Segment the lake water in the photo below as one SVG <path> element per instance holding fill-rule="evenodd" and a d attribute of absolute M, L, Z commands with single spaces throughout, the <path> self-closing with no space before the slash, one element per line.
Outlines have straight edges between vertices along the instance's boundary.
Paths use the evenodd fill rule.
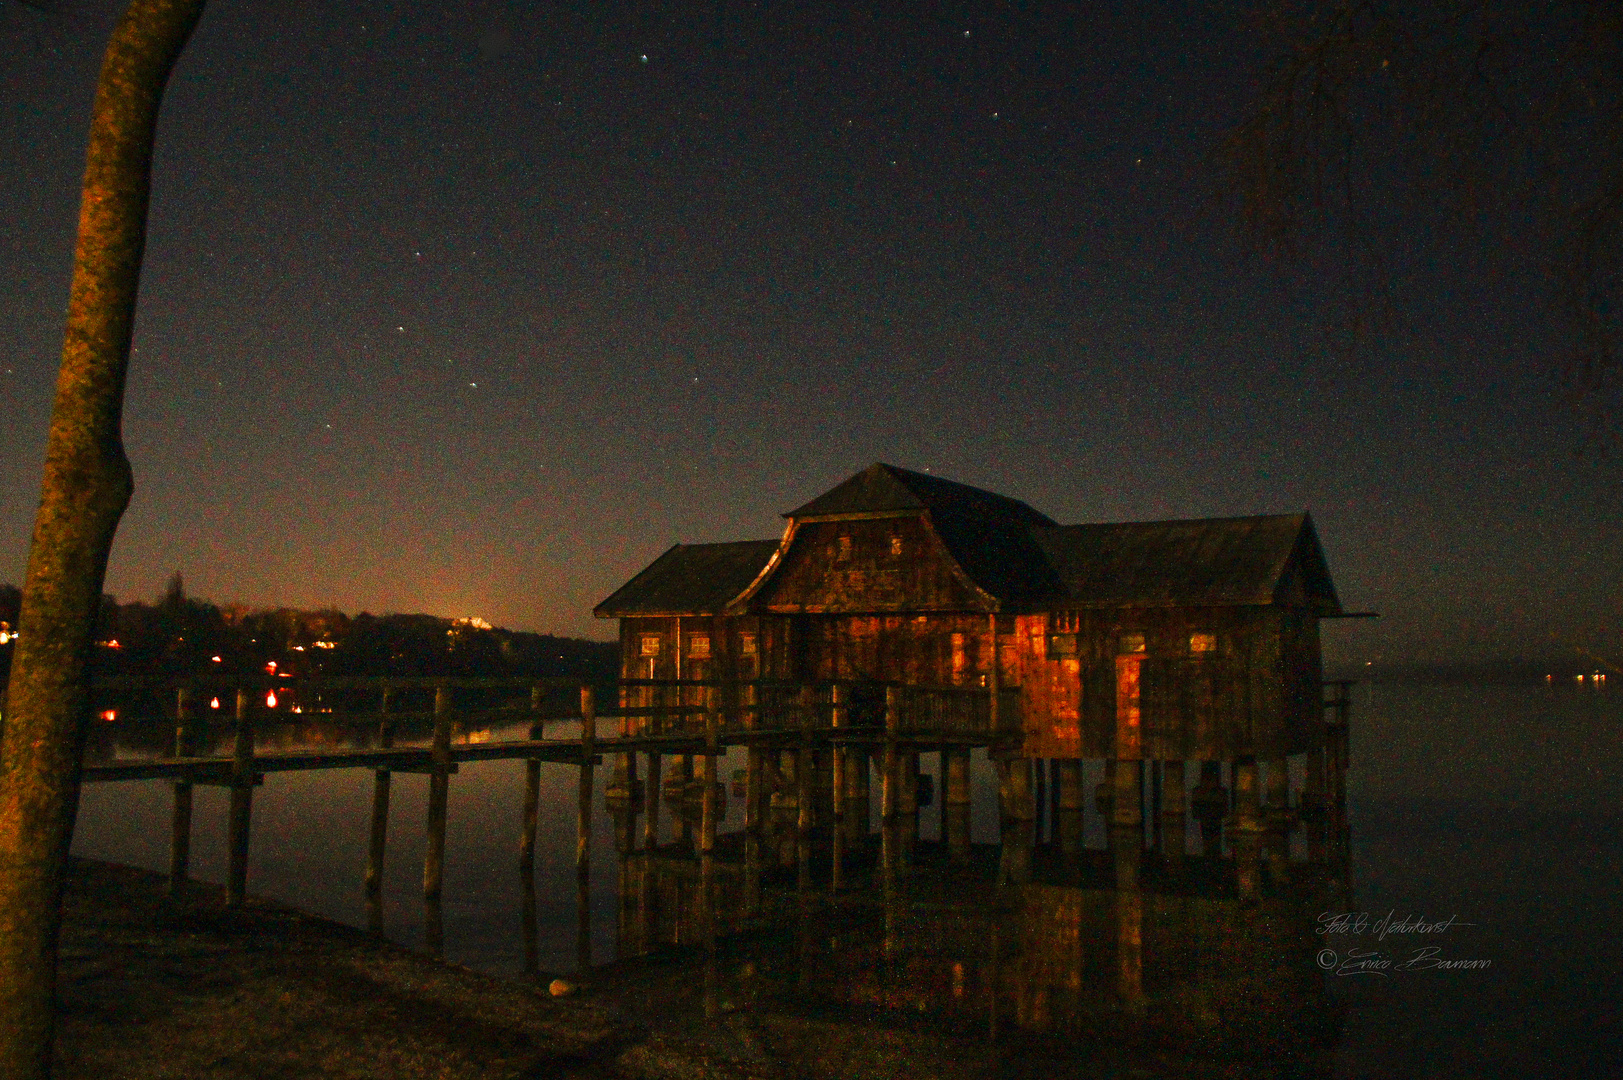
<path fill-rule="evenodd" d="M 992 770 L 976 757 L 971 865 L 950 866 L 936 841 L 936 812 L 924 810 L 912 873 L 826 903 L 826 881 L 798 892 L 793 871 L 768 872 L 766 911 L 751 933 L 719 944 L 719 994 L 733 1005 L 816 985 L 832 1009 L 857 1009 L 881 1023 L 930 1023 L 968 1038 L 1116 1040 L 1149 1074 L 1173 1073 L 1163 1048 L 1237 1064 L 1213 1075 L 1434 1077 L 1614 1075 L 1623 1061 L 1623 950 L 1616 929 L 1623 921 L 1622 700 L 1585 687 L 1374 685 L 1356 687 L 1349 782 L 1350 856 L 1345 886 L 1293 862 L 1290 881 L 1248 905 L 1192 858 L 1186 871 L 1167 873 L 1154 853 L 1114 856 L 1090 802 L 1083 858 L 1039 857 L 1022 885 L 1004 886 Z M 255 795 L 249 891 L 349 924 L 367 925 L 362 885 L 371 797 L 370 770 L 270 774 Z M 445 958 L 502 976 L 524 977 L 526 936 L 516 852 L 523 793 L 521 762 L 465 763 L 452 779 L 443 908 Z M 646 942 L 692 938 L 680 884 L 697 870 L 680 859 L 617 858 L 611 818 L 597 813 L 590 887 L 591 960 L 626 971 Z M 536 955 L 543 970 L 570 972 L 579 957 L 573 768 L 544 765 L 536 880 Z M 148 781 L 86 785 L 74 853 L 165 871 L 171 785 Z M 425 941 L 421 883 L 427 777 L 395 774 L 383 899 L 386 936 L 415 948 Z M 191 872 L 202 881 L 224 880 L 226 791 L 196 788 Z M 735 845 L 722 844 L 722 893 L 737 899 Z M 1379 932 L 1387 925 L 1431 924 L 1432 934 Z M 744 767 L 736 749 L 717 774 Z M 736 800 L 722 830 L 739 826 Z M 1445 970 L 1435 960 L 1473 962 Z"/>

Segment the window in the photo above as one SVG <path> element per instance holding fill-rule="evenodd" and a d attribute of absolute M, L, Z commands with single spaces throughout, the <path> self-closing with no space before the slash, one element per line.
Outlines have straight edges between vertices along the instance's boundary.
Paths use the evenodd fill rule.
<path fill-rule="evenodd" d="M 1189 647 L 1191 654 L 1202 654 L 1215 653 L 1217 649 L 1217 638 L 1215 633 L 1192 633 L 1189 640 Z"/>
<path fill-rule="evenodd" d="M 1119 640 L 1119 653 L 1126 654 L 1142 653 L 1146 652 L 1146 645 L 1145 636 L 1141 633 L 1122 634 Z"/>
<path fill-rule="evenodd" d="M 757 638 L 755 634 L 751 633 L 742 633 L 739 638 L 740 650 L 740 654 L 744 656 L 753 656 L 757 655 Z"/>
<path fill-rule="evenodd" d="M 703 659 L 710 657 L 710 638 L 708 634 L 690 634 L 688 641 L 688 655 L 692 658 Z"/>
<path fill-rule="evenodd" d="M 901 536 L 892 536 L 890 539 L 890 554 L 894 557 L 903 555 L 903 541 Z"/>
<path fill-rule="evenodd" d="M 641 639 L 640 652 L 642 656 L 649 657 L 659 656 L 661 639 L 658 635 L 643 635 Z"/>
<path fill-rule="evenodd" d="M 1048 655 L 1052 657 L 1071 657 L 1077 655 L 1077 637 L 1073 634 L 1055 634 L 1049 638 Z"/>
<path fill-rule="evenodd" d="M 837 554 L 836 556 L 839 561 L 846 561 L 850 559 L 852 555 L 853 545 L 852 538 L 848 535 L 843 535 L 838 537 L 837 546 Z"/>

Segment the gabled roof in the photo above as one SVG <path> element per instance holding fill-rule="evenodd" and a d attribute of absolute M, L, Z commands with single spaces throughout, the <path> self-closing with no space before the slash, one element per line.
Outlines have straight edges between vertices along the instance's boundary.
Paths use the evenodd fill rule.
<path fill-rule="evenodd" d="M 780 544 L 775 540 L 699 545 L 675 545 L 594 609 L 596 617 L 718 614 L 758 576 Z"/>
<path fill-rule="evenodd" d="M 1265 605 L 1292 600 L 1285 594 L 1298 580 L 1309 606 L 1320 616 L 1340 615 L 1341 610 L 1315 530 L 1307 514 L 1181 521 L 1076 525 L 1032 530 L 1056 574 L 1066 603 L 1082 607 L 1244 605 Z"/>
<path fill-rule="evenodd" d="M 878 462 L 785 516 L 798 522 L 878 516 L 927 514 L 931 525 L 965 575 L 995 603 L 1020 602 L 1053 592 L 1057 583 L 1042 551 L 1031 538 L 1032 527 L 1054 527 L 1056 523 L 1024 502 L 975 487 Z"/>
<path fill-rule="evenodd" d="M 882 463 L 876 463 L 825 493 L 782 516 L 799 520 L 879 514 L 931 511 L 934 518 L 942 515 L 1052 526 L 1056 523 L 1021 501 L 956 482 Z"/>

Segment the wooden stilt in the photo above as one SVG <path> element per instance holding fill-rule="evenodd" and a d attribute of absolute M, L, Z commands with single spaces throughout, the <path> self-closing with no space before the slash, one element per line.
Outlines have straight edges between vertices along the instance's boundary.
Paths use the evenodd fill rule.
<path fill-rule="evenodd" d="M 1169 760 L 1163 763 L 1162 806 L 1161 814 L 1162 840 L 1162 850 L 1169 859 L 1176 861 L 1184 856 L 1187 842 L 1185 786 L 1185 766 L 1183 760 Z"/>
<path fill-rule="evenodd" d="M 970 848 L 970 809 L 971 797 L 970 774 L 970 756 L 968 748 L 954 748 L 943 753 L 948 760 L 943 804 L 946 821 L 946 844 L 952 861 L 962 863 L 968 860 Z"/>
<path fill-rule="evenodd" d="M 381 889 L 386 847 L 391 781 L 391 772 L 386 769 L 375 770 L 368 856 L 364 886 L 368 906 L 369 928 L 375 933 L 382 933 Z M 388 716 L 393 690 L 385 685 L 382 691 L 378 740 L 379 749 L 393 747 L 394 735 L 393 722 Z"/>
<path fill-rule="evenodd" d="M 535 850 L 539 811 L 541 761 L 535 759 L 525 759 L 525 788 L 519 849 L 520 871 L 528 878 L 533 878 L 535 862 Z"/>
<path fill-rule="evenodd" d="M 814 794 L 812 785 L 814 762 L 812 740 L 814 693 L 811 687 L 804 687 L 801 696 L 801 720 L 802 726 L 801 743 L 795 761 L 797 796 L 796 854 L 797 870 L 797 887 L 804 891 L 810 888 L 810 848 L 811 832 L 814 825 Z"/>
<path fill-rule="evenodd" d="M 1113 762 L 1110 772 L 1113 787 L 1111 803 L 1111 824 L 1118 827 L 1137 828 L 1142 826 L 1142 775 L 1141 762 L 1137 760 L 1118 760 Z"/>
<path fill-rule="evenodd" d="M 1081 852 L 1083 837 L 1084 793 L 1083 765 L 1081 759 L 1059 759 L 1054 762 L 1054 785 L 1058 801 L 1056 807 L 1054 832 L 1061 852 L 1068 856 Z"/>
<path fill-rule="evenodd" d="M 591 967 L 590 885 L 590 851 L 594 761 L 596 750 L 596 722 L 594 692 L 590 686 L 580 689 L 581 725 L 581 760 L 578 783 L 576 869 L 577 901 L 577 971 L 584 976 Z"/>
<path fill-rule="evenodd" d="M 830 721 L 834 740 L 830 746 L 832 807 L 831 842 L 832 847 L 830 889 L 836 894 L 844 887 L 843 872 L 849 823 L 848 819 L 849 805 L 847 773 L 848 755 L 840 736 L 848 721 L 845 686 L 837 683 L 830 688 Z"/>
<path fill-rule="evenodd" d="M 519 841 L 519 857 L 521 874 L 533 890 L 534 857 L 539 811 L 540 761 L 536 759 L 525 759 L 525 792 L 522 812 L 521 833 Z M 531 688 L 530 706 L 532 714 L 539 714 L 544 700 L 544 687 L 536 686 Z M 541 721 L 532 719 L 530 735 L 533 740 L 542 736 Z"/>
<path fill-rule="evenodd" d="M 193 801 L 193 783 L 189 780 L 176 780 L 173 789 L 172 837 L 169 877 L 169 890 L 171 894 L 178 894 L 185 889 L 189 873 L 189 858 Z M 177 690 L 174 757 L 179 758 L 187 755 L 190 712 L 190 690 L 183 687 Z"/>
<path fill-rule="evenodd" d="M 659 811 L 662 789 L 662 755 L 656 752 L 648 752 L 647 757 L 647 772 L 644 788 L 644 850 L 653 851 L 658 845 Z"/>
<path fill-rule="evenodd" d="M 1149 800 L 1149 808 L 1151 831 L 1150 843 L 1153 850 L 1162 851 L 1162 790 L 1163 772 L 1162 763 L 1158 760 L 1151 760 L 1146 763 L 1149 774 L 1150 785 Z"/>
<path fill-rule="evenodd" d="M 885 728 L 885 740 L 881 762 L 881 867 L 888 900 L 893 900 L 894 879 L 899 867 L 898 821 L 901 782 L 898 740 L 900 732 L 900 710 L 897 687 L 886 687 Z M 892 903 L 887 905 L 887 924 L 893 921 L 894 915 Z"/>
<path fill-rule="evenodd" d="M 431 755 L 431 766 L 427 815 L 427 839 L 424 867 L 424 895 L 437 909 L 442 890 L 448 803 L 448 789 L 450 765 L 451 715 L 451 692 L 448 686 L 436 687 L 434 707 L 434 728 Z"/>
<path fill-rule="evenodd" d="M 1044 835 L 1044 819 L 1048 801 L 1049 788 L 1046 759 L 1038 758 L 1030 760 L 1031 780 L 1033 793 L 1034 823 L 1033 843 L 1041 843 Z"/>
<path fill-rule="evenodd" d="M 252 797 L 256 778 L 253 767 L 254 739 L 250 711 L 250 693 L 245 689 L 237 689 L 235 705 L 235 734 L 228 828 L 228 867 L 226 902 L 228 907 L 241 907 L 245 896 L 250 840 Z"/>
<path fill-rule="evenodd" d="M 592 687 L 582 687 L 580 691 L 581 711 L 581 761 L 578 782 L 578 800 L 576 866 L 578 872 L 585 872 L 589 865 L 592 803 L 596 733 L 595 705 Z"/>

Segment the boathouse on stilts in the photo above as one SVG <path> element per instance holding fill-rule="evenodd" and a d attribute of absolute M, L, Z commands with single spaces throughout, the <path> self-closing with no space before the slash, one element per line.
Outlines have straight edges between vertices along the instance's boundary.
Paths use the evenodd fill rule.
<path fill-rule="evenodd" d="M 968 852 L 970 749 L 983 746 L 998 770 L 1001 820 L 1029 823 L 1060 851 L 1081 848 L 1085 761 L 1102 761 L 1093 801 L 1112 829 L 1135 831 L 1159 851 L 1182 856 L 1188 823 L 1199 822 L 1202 852 L 1218 853 L 1225 827 L 1232 848 L 1259 856 L 1237 871 L 1241 893 L 1255 889 L 1259 863 L 1285 874 L 1287 824 L 1338 816 L 1345 776 L 1345 686 L 1336 687 L 1326 709 L 1318 620 L 1343 616 L 1311 518 L 1303 514 L 1142 523 L 1062 525 L 1017 499 L 880 463 L 792 511 L 781 539 L 672 547 L 594 609 L 599 617 L 620 619 L 625 737 L 696 728 L 701 713 L 729 732 L 757 727 L 744 783 L 746 828 L 787 816 L 800 843 L 816 827 L 840 848 L 869 836 L 870 773 L 885 786 L 881 815 L 916 836 L 920 753 L 941 752 L 942 837 L 958 857 Z M 662 785 L 660 757 L 650 754 L 645 788 L 632 754 L 621 755 L 608 795 L 646 810 L 648 838 L 655 836 L 658 791 L 679 808 L 696 787 L 690 756 L 676 756 Z M 801 747 L 788 730 L 798 724 L 808 732 Z M 1300 760 L 1293 800 L 1290 759 Z"/>

